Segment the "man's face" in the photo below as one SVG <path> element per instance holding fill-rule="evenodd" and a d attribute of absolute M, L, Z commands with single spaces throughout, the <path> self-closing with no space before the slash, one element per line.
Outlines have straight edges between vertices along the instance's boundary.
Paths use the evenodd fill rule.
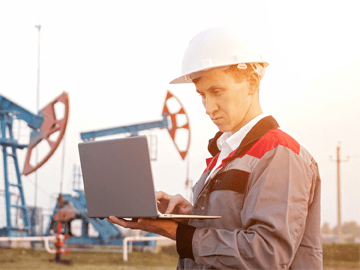
<path fill-rule="evenodd" d="M 233 134 L 241 128 L 246 122 L 243 121 L 249 109 L 253 97 L 249 88 L 249 83 L 247 79 L 240 80 L 235 80 L 232 75 L 221 70 L 206 70 L 203 76 L 194 82 L 197 91 L 201 96 L 203 104 L 206 110 L 206 114 L 208 114 L 213 122 L 217 125 L 220 131 L 225 132 L 229 131 Z"/>

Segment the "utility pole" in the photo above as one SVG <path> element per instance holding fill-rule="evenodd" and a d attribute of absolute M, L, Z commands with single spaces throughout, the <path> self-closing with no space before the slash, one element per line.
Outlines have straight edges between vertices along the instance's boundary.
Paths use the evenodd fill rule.
<path fill-rule="evenodd" d="M 39 102 L 40 82 L 40 35 L 41 25 L 35 25 L 38 31 L 38 57 L 37 76 L 37 86 L 36 105 L 36 113 L 38 113 L 39 109 Z M 38 186 L 37 188 L 38 182 L 38 178 L 37 171 L 35 171 L 35 186 L 34 205 L 33 215 L 34 223 L 34 235 L 37 235 L 36 229 L 37 213 L 37 192 Z M 35 151 L 35 164 L 37 164 L 38 160 L 38 147 L 36 147 Z"/>
<path fill-rule="evenodd" d="M 337 198 L 338 218 L 338 228 L 337 226 L 338 233 L 338 239 L 339 243 L 343 243 L 342 229 L 341 216 L 341 191 L 340 186 L 341 188 L 340 181 L 340 166 L 341 162 L 346 162 L 350 159 L 349 158 L 348 156 L 346 160 L 341 160 L 340 155 L 340 141 L 336 149 L 337 151 L 337 159 L 335 160 L 332 159 L 332 157 L 330 157 L 331 161 L 335 161 L 337 164 Z"/>

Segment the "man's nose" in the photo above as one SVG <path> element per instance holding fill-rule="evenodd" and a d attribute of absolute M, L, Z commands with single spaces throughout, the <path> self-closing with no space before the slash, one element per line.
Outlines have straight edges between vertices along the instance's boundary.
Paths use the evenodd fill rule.
<path fill-rule="evenodd" d="M 213 112 L 217 110 L 217 108 L 216 101 L 214 99 L 207 97 L 206 98 L 204 102 L 204 105 L 206 110 L 206 114 L 210 115 L 214 113 Z"/>

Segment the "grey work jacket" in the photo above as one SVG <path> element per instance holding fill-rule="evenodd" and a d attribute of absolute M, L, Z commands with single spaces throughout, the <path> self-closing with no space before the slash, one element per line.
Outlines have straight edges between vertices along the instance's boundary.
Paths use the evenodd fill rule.
<path fill-rule="evenodd" d="M 322 247 L 320 235 L 320 179 L 317 164 L 311 155 L 297 142 L 291 137 L 279 129 L 276 121 L 270 116 L 260 120 L 246 136 L 238 148 L 228 156 L 205 184 L 205 180 L 216 162 L 219 151 L 216 146 L 216 137 L 209 149 L 215 156 L 208 160 L 208 166 L 193 189 L 194 196 L 194 206 L 192 214 L 222 215 L 222 219 L 190 220 L 188 225 L 184 225 L 177 231 L 187 236 L 177 235 L 177 246 L 180 257 L 177 269 L 322 269 Z M 191 256 L 183 255 L 184 246 L 190 250 Z M 191 240 L 180 240 L 187 238 Z"/>

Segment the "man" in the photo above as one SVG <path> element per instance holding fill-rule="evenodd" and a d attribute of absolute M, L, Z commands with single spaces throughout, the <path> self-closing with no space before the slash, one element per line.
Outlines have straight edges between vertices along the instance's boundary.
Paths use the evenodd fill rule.
<path fill-rule="evenodd" d="M 125 227 L 140 229 L 160 234 L 175 240 L 179 257 L 178 269 L 322 269 L 322 247 L 320 237 L 320 179 L 317 164 L 313 158 L 298 142 L 281 130 L 273 117 L 263 114 L 259 100 L 259 85 L 268 64 L 232 31 L 226 28 L 213 28 L 199 33 L 191 41 L 183 59 L 182 75 L 171 83 L 194 83 L 207 113 L 219 130 L 215 137 L 209 141 L 209 151 L 213 157 L 207 160 L 207 167 L 200 179 L 193 188 L 194 206 L 179 195 L 171 196 L 163 192 L 157 192 L 159 211 L 169 213 L 221 215 L 221 219 L 178 221 L 149 220 L 127 221 L 109 217 L 110 221 Z"/>

